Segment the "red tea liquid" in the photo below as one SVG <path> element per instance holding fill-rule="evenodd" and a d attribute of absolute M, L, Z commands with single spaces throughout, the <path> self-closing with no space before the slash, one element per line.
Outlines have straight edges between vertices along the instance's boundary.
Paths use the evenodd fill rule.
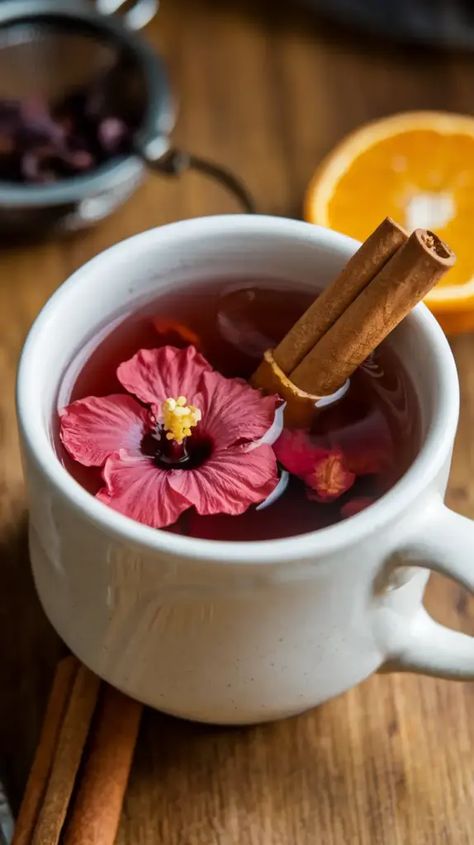
<path fill-rule="evenodd" d="M 314 294 L 294 284 L 260 280 L 254 281 L 204 282 L 167 291 L 135 313 L 120 316 L 95 336 L 72 364 L 64 380 L 59 399 L 60 407 L 74 400 L 92 395 L 101 396 L 124 391 L 116 377 L 117 366 L 141 349 L 169 344 L 182 346 L 193 342 L 213 366 L 225 376 L 248 378 L 254 371 L 265 349 L 274 347 L 314 298 Z M 266 507 L 253 507 L 241 516 L 218 515 L 202 517 L 191 508 L 168 530 L 194 537 L 224 540 L 261 540 L 291 536 L 313 531 L 342 521 L 345 505 L 360 498 L 375 500 L 393 486 L 414 460 L 420 444 L 419 414 L 415 393 L 409 378 L 389 345 L 384 343 L 352 377 L 348 391 L 340 401 L 316 411 L 312 431 L 314 437 L 329 436 L 335 445 L 360 451 L 361 460 L 370 462 L 379 441 L 384 443 L 385 457 L 384 470 L 358 476 L 352 489 L 334 502 L 325 503 L 309 500 L 304 482 L 292 476 L 283 495 Z M 94 494 L 103 485 L 100 469 L 84 467 L 73 461 L 59 445 L 61 460 L 80 484 Z"/>

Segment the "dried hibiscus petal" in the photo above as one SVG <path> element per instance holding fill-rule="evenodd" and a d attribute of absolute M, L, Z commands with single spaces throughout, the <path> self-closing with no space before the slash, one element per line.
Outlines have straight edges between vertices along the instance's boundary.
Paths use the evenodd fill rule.
<path fill-rule="evenodd" d="M 99 122 L 98 129 L 98 139 L 104 150 L 110 153 L 116 153 L 120 151 L 123 144 L 128 138 L 128 129 L 125 122 L 115 117 L 108 117 Z"/>
<path fill-rule="evenodd" d="M 35 98 L 29 98 L 20 102 L 18 117 L 15 127 L 16 143 L 30 148 L 38 144 L 42 146 L 46 144 L 54 145 L 57 150 L 65 141 L 64 130 L 51 113 L 46 102 Z"/>
<path fill-rule="evenodd" d="M 90 152 L 84 149 L 79 149 L 70 152 L 64 156 L 64 163 L 72 169 L 78 171 L 85 171 L 91 169 L 94 165 L 95 161 L 94 158 Z"/>
<path fill-rule="evenodd" d="M 53 148 L 45 148 L 34 151 L 26 152 L 23 156 L 21 162 L 21 173 L 26 181 L 38 183 L 54 181 L 56 172 L 59 164 L 57 155 Z"/>
<path fill-rule="evenodd" d="M 344 494 L 354 483 L 356 476 L 347 465 L 343 452 L 339 449 L 327 449 L 316 444 L 307 432 L 300 430 L 291 431 L 285 428 L 278 440 L 274 445 L 274 450 L 279 461 L 287 471 L 303 480 L 307 485 L 309 498 L 322 502 L 330 502 Z"/>
<path fill-rule="evenodd" d="M 159 337 L 160 341 L 163 345 L 170 345 L 178 347 L 183 347 L 188 345 L 192 345 L 199 349 L 200 345 L 200 340 L 198 335 L 189 327 L 175 320 L 155 317 L 152 321 L 154 327 Z"/>
<path fill-rule="evenodd" d="M 343 454 L 337 450 L 333 450 L 316 462 L 311 472 L 305 479 L 308 488 L 308 498 L 323 502 L 329 502 L 338 498 L 350 489 L 354 483 L 356 475 L 347 468 Z"/>
<path fill-rule="evenodd" d="M 303 430 L 294 430 L 284 429 L 278 440 L 276 442 L 273 447 L 278 460 L 288 472 L 302 479 L 307 477 L 316 463 L 328 454 L 328 450 L 315 445 L 309 434 Z"/>
<path fill-rule="evenodd" d="M 134 118 L 127 122 L 114 112 L 110 81 L 114 78 L 112 72 L 100 76 L 88 87 L 70 92 L 59 102 L 51 103 L 40 97 L 29 97 L 21 99 L 0 99 L 0 178 L 32 184 L 52 182 L 91 170 L 112 156 L 131 152 L 133 144 L 133 133 L 138 123 Z"/>

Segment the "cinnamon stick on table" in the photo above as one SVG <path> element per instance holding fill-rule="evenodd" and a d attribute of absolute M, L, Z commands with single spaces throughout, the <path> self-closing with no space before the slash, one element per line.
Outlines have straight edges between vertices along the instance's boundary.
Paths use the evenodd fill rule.
<path fill-rule="evenodd" d="M 33 845 L 56 845 L 59 840 L 74 786 L 76 775 L 78 770 L 98 696 L 100 680 L 83 666 L 79 666 L 70 697 L 59 732 L 48 782 L 42 805 L 31 841 Z"/>
<path fill-rule="evenodd" d="M 12 845 L 58 845 L 59 841 L 68 845 L 113 845 L 115 839 L 143 706 L 104 684 L 72 656 L 58 664 L 34 761 L 19 814 Z"/>
<path fill-rule="evenodd" d="M 141 705 L 108 685 L 104 691 L 101 706 L 75 802 L 62 841 L 63 845 L 114 845 L 120 820 L 121 810 L 139 727 L 142 709 Z"/>
<path fill-rule="evenodd" d="M 39 742 L 26 786 L 15 828 L 12 845 L 30 845 L 31 840 L 45 794 L 60 730 L 75 678 L 79 667 L 79 663 L 74 656 L 62 659 L 58 665 L 47 705 Z"/>
<path fill-rule="evenodd" d="M 259 367 L 252 378 L 253 385 L 266 391 L 279 393 L 286 401 L 285 420 L 288 425 L 310 426 L 317 399 L 335 393 L 353 372 L 438 281 L 455 262 L 455 256 L 448 246 L 429 230 L 417 229 L 408 239 L 397 225 L 387 219 L 371 235 L 336 279 L 305 313 L 274 350 L 267 350 Z M 386 261 L 379 257 L 387 254 L 387 237 L 392 247 L 397 240 L 401 242 Z M 318 302 L 325 313 L 340 313 L 333 322 L 321 315 Z M 283 369 L 281 361 L 298 361 L 289 369 Z M 361 274 L 364 284 L 354 278 L 353 272 Z M 308 350 L 309 338 L 317 338 Z M 330 306 L 334 295 L 337 304 Z M 328 327 L 321 333 L 323 324 Z M 351 295 L 359 287 L 357 295 Z"/>

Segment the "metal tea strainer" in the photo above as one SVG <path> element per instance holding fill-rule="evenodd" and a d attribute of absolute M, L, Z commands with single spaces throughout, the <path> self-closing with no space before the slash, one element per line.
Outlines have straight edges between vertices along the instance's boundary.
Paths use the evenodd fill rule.
<path fill-rule="evenodd" d="M 123 0 L 99 0 L 95 7 L 85 0 L 0 0 L 0 101 L 5 102 L 36 98 L 49 102 L 56 101 L 73 91 L 92 85 L 100 76 L 107 102 L 113 105 L 114 113 L 134 128 L 130 152 L 114 155 L 86 172 L 63 178 L 49 184 L 18 184 L 0 177 L 0 232 L 39 233 L 52 229 L 72 230 L 104 218 L 125 200 L 143 179 L 147 169 L 178 175 L 192 167 L 219 180 L 237 196 L 246 211 L 253 211 L 253 203 L 246 189 L 234 175 L 218 165 L 172 147 L 169 136 L 176 119 L 163 61 L 134 30 L 144 24 L 152 17 L 157 5 L 156 0 L 136 0 L 127 6 L 128 12 L 120 17 L 110 15 L 123 4 Z"/>

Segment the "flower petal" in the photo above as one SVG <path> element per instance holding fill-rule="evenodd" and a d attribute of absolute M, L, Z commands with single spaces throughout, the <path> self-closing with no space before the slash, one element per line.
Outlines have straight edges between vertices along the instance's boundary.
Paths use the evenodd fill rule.
<path fill-rule="evenodd" d="M 294 475 L 301 478 L 305 479 L 317 462 L 324 458 L 329 454 L 328 450 L 315 445 L 311 439 L 310 434 L 302 430 L 293 430 L 285 429 L 279 438 L 273 446 L 277 458 L 284 468 Z"/>
<path fill-rule="evenodd" d="M 263 437 L 273 425 L 276 409 L 281 400 L 275 395 L 265 396 L 242 379 L 228 379 L 215 371 L 203 373 L 201 393 L 195 399 L 195 403 L 202 413 L 202 429 L 213 441 L 218 451 L 234 444 L 254 441 Z"/>
<path fill-rule="evenodd" d="M 202 515 L 222 513 L 237 515 L 246 511 L 251 504 L 259 503 L 267 498 L 278 483 L 278 477 L 275 456 L 271 447 L 267 445 L 263 445 L 249 452 L 240 447 L 215 452 L 207 462 L 195 470 L 175 470 L 169 473 L 169 483 L 172 488 L 196 508 L 197 512 Z"/>
<path fill-rule="evenodd" d="M 188 501 L 177 491 L 171 488 L 168 482 L 171 473 L 156 466 L 152 460 L 146 457 L 130 455 L 123 449 L 107 458 L 103 473 L 105 485 L 96 495 L 99 500 L 128 517 L 155 528 L 165 527 L 176 522 L 181 513 L 189 507 Z"/>
<path fill-rule="evenodd" d="M 158 317 L 152 318 L 152 324 L 157 333 L 160 346 L 167 345 L 185 347 L 191 344 L 198 348 L 200 341 L 199 336 L 192 329 L 176 320 Z"/>
<path fill-rule="evenodd" d="M 138 453 L 142 439 L 148 427 L 149 412 L 132 397 L 120 394 L 104 397 L 90 397 L 73 402 L 60 412 L 60 436 L 62 443 L 74 459 L 85 466 L 102 466 L 110 454 L 124 447 L 132 454 Z"/>
<path fill-rule="evenodd" d="M 192 403 L 195 396 L 201 389 L 201 381 L 203 374 L 211 370 L 211 366 L 193 345 L 182 349 L 170 346 L 166 346 L 156 349 L 141 349 L 129 360 L 120 364 L 117 370 L 117 376 L 123 387 L 143 402 L 156 406 L 169 397 L 186 396 L 187 400 Z"/>
<path fill-rule="evenodd" d="M 349 471 L 345 463 L 343 454 L 337 450 L 333 450 L 324 457 L 317 461 L 309 474 L 304 479 L 309 488 L 308 493 L 308 497 L 317 501 L 324 502 L 329 502 L 339 497 L 349 489 L 351 488 L 355 481 L 356 476 L 353 472 Z"/>

